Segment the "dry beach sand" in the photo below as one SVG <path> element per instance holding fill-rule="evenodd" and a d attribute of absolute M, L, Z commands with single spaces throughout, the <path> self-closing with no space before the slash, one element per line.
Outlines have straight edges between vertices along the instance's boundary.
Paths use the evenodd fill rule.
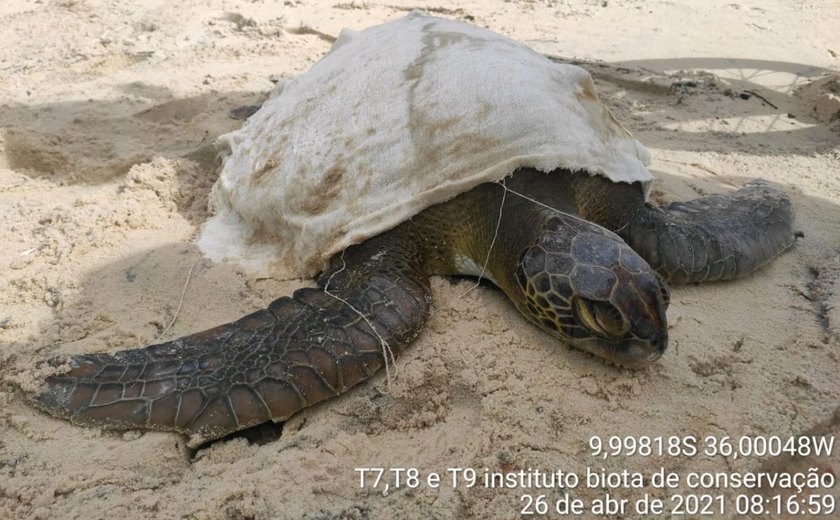
<path fill-rule="evenodd" d="M 840 439 L 840 84 L 829 80 L 840 68 L 840 3 L 833 1 L 548 0 L 339 2 L 335 0 L 201 0 L 131 2 L 119 0 L 6 0 L 0 4 L 0 518 L 519 518 L 523 493 L 558 498 L 567 492 L 588 504 L 605 493 L 635 500 L 646 492 L 666 498 L 675 490 L 589 488 L 533 490 L 468 487 L 360 489 L 356 467 L 418 468 L 425 474 L 460 467 L 507 472 L 531 468 L 572 472 L 633 470 L 649 474 L 661 467 L 684 476 L 692 472 L 818 471 L 840 477 L 840 444 L 831 457 L 591 457 L 586 442 L 591 435 L 789 436 L 803 434 Z M 53 354 L 116 350 L 166 340 L 236 318 L 310 282 L 251 276 L 236 266 L 207 262 L 192 242 L 207 215 L 206 198 L 215 176 L 214 138 L 241 125 L 232 109 L 262 102 L 276 79 L 301 73 L 325 53 L 342 27 L 360 29 L 398 17 L 415 7 L 499 31 L 552 56 L 581 61 L 594 74 L 602 98 L 653 155 L 654 199 L 662 202 L 727 191 L 759 176 L 785 186 L 796 204 L 800 238 L 794 248 L 765 269 L 739 282 L 673 288 L 669 313 L 671 348 L 655 366 L 639 372 L 621 371 L 555 341 L 526 323 L 498 291 L 483 285 L 462 297 L 470 282 L 433 279 L 437 311 L 416 343 L 397 362 L 397 376 L 386 395 L 382 376 L 340 398 L 298 414 L 289 421 L 190 450 L 181 436 L 167 433 L 111 432 L 76 427 L 35 410 L 23 397 L 38 384 L 37 362 Z M 727 502 L 725 517 L 733 517 L 737 490 L 715 489 Z"/>

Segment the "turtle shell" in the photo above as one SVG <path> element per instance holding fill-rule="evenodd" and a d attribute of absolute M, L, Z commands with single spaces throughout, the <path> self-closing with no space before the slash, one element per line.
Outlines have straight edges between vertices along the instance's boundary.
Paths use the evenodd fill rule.
<path fill-rule="evenodd" d="M 343 30 L 331 50 L 307 72 L 285 84 L 238 130 L 218 138 L 221 146 L 229 150 L 210 198 L 216 214 L 206 225 L 198 244 L 211 259 L 237 261 L 251 267 L 265 267 L 268 261 L 279 275 L 312 276 L 326 267 L 330 257 L 347 247 L 392 228 L 431 205 L 441 203 L 482 183 L 500 180 L 522 166 L 549 172 L 561 168 L 603 175 L 617 182 L 641 182 L 646 192 L 653 177 L 647 169 L 649 154 L 599 101 L 590 74 L 576 66 L 555 63 L 526 46 L 501 35 L 471 25 L 414 12 L 403 18 L 358 32 Z"/>

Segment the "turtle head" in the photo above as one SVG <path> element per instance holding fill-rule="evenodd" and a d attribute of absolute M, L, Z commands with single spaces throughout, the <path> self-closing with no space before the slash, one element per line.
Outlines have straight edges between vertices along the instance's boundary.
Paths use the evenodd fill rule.
<path fill-rule="evenodd" d="M 640 368 L 658 359 L 667 348 L 667 324 L 665 312 L 670 301 L 666 283 L 648 264 L 616 235 L 596 225 L 568 215 L 558 215 L 548 219 L 537 241 L 523 252 L 516 268 L 515 281 L 518 305 L 525 316 L 553 336 L 623 367 Z"/>

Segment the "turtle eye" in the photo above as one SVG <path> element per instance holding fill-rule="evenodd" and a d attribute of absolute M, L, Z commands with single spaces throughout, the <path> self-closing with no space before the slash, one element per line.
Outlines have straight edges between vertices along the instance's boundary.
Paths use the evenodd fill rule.
<path fill-rule="evenodd" d="M 578 320 L 593 332 L 599 335 L 611 338 L 620 338 L 626 335 L 628 328 L 627 323 L 617 308 L 607 302 L 589 300 L 584 298 L 575 298 L 574 307 L 575 314 Z"/>

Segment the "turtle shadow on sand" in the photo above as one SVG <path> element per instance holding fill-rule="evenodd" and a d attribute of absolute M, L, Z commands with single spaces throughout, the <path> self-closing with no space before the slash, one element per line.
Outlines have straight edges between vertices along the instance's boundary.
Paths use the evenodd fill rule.
<path fill-rule="evenodd" d="M 768 82 L 775 86 L 774 90 L 780 94 L 792 95 L 799 84 L 830 74 L 837 73 L 838 71 L 817 66 L 800 63 L 755 59 L 715 57 L 678 57 L 662 59 L 644 59 L 624 61 L 620 64 L 632 67 L 639 67 L 659 71 L 702 71 L 714 73 L 714 71 L 729 71 L 726 80 L 735 83 L 744 89 L 767 89 Z"/>
<path fill-rule="evenodd" d="M 69 101 L 30 105 L 7 105 L 0 110 L 0 126 L 3 130 L 3 138 L 0 144 L 8 167 L 31 178 L 46 179 L 60 185 L 98 185 L 126 177 L 132 168 L 160 157 L 170 161 L 187 160 L 188 167 L 175 167 L 175 190 L 190 195 L 174 198 L 178 209 L 194 225 L 200 224 L 206 216 L 205 212 L 192 210 L 191 206 L 205 208 L 209 190 L 217 175 L 217 153 L 214 143 L 218 136 L 241 126 L 243 117 L 240 107 L 262 103 L 268 92 L 230 91 L 214 91 L 191 97 L 178 97 L 166 88 L 138 82 L 118 86 L 119 98 L 110 100 Z"/>
<path fill-rule="evenodd" d="M 644 59 L 612 63 L 582 62 L 553 57 L 554 61 L 574 63 L 588 70 L 594 76 L 602 98 L 617 114 L 619 120 L 626 121 L 622 109 L 612 106 L 611 92 L 625 90 L 633 92 L 631 97 L 637 104 L 632 111 L 634 135 L 643 142 L 648 142 L 647 135 L 659 135 L 657 147 L 672 150 L 735 152 L 757 155 L 811 155 L 815 147 L 836 147 L 837 133 L 815 118 L 815 108 L 798 96 L 798 90 L 809 82 L 839 72 L 819 67 L 797 63 L 735 58 L 704 58 Z M 662 130 L 670 130 L 674 134 L 662 136 Z"/>

